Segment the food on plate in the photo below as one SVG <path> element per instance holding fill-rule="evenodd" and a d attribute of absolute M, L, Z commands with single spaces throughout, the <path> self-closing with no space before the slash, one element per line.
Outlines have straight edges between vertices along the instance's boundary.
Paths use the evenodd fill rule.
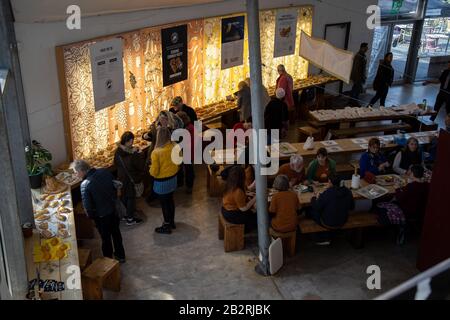
<path fill-rule="evenodd" d="M 56 210 L 60 213 L 70 213 L 71 211 L 71 209 L 67 207 L 61 206 Z"/>
<path fill-rule="evenodd" d="M 68 248 L 67 244 L 63 243 L 62 243 L 59 248 L 59 250 L 60 250 L 64 251 L 68 249 Z"/>
<path fill-rule="evenodd" d="M 65 215 L 58 213 L 57 212 L 56 217 L 57 219 L 64 222 L 65 220 L 66 222 L 67 218 Z"/>
<path fill-rule="evenodd" d="M 66 225 L 62 223 L 58 223 L 58 230 L 61 230 L 66 229 Z"/>
<path fill-rule="evenodd" d="M 69 235 L 68 231 L 64 229 L 60 229 L 59 231 L 58 229 L 58 236 L 61 238 L 67 238 Z"/>
<path fill-rule="evenodd" d="M 61 186 L 61 182 L 60 182 L 54 177 L 46 177 L 45 180 L 45 190 L 48 192 L 55 192 L 59 190 L 60 190 Z"/>
<path fill-rule="evenodd" d="M 50 219 L 50 216 L 45 214 L 41 215 L 39 215 L 35 217 L 35 220 L 42 221 Z"/>
<path fill-rule="evenodd" d="M 45 215 L 43 214 L 48 214 L 49 212 L 49 210 L 44 208 L 45 209 L 36 210 L 36 211 L 35 215 L 38 216 Z"/>
<path fill-rule="evenodd" d="M 55 199 L 55 196 L 53 195 L 47 195 L 45 198 L 46 201 L 51 201 Z"/>
<path fill-rule="evenodd" d="M 53 234 L 51 231 L 47 230 L 42 230 L 40 233 L 43 238 L 49 239 L 55 236 Z"/>
<path fill-rule="evenodd" d="M 59 259 L 63 259 L 65 256 L 65 251 L 60 249 L 59 249 L 55 252 L 55 256 Z"/>
<path fill-rule="evenodd" d="M 49 202 L 45 201 L 44 201 L 41 206 L 41 209 L 45 209 L 49 206 Z"/>
<path fill-rule="evenodd" d="M 59 243 L 59 239 L 57 238 L 53 238 L 50 242 L 51 245 L 53 246 L 57 246 Z"/>
<path fill-rule="evenodd" d="M 48 228 L 48 224 L 47 222 L 43 222 L 39 224 L 38 227 L 42 230 L 47 230 Z"/>
<path fill-rule="evenodd" d="M 42 257 L 44 261 L 48 261 L 51 260 L 51 253 L 46 251 L 42 253 Z"/>
<path fill-rule="evenodd" d="M 63 198 L 68 194 L 64 192 L 62 193 L 60 193 L 55 197 L 59 200 Z"/>
<path fill-rule="evenodd" d="M 56 208 L 59 204 L 59 201 L 55 201 L 57 200 L 53 201 L 48 205 L 52 208 Z"/>

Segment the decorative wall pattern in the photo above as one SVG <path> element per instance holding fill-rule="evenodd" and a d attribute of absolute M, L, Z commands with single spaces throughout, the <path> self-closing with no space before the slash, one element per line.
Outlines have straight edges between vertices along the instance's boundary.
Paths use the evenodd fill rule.
<path fill-rule="evenodd" d="M 238 83 L 249 76 L 247 26 L 245 31 L 246 39 L 244 43 L 244 65 L 224 70 L 220 69 L 221 16 L 216 18 L 201 19 L 188 22 L 188 80 L 166 87 L 162 87 L 161 29 L 169 26 L 159 26 L 121 34 L 124 41 L 124 55 L 125 101 L 95 113 L 89 53 L 89 47 L 94 41 L 68 45 L 63 47 L 65 76 L 67 95 L 68 120 L 72 145 L 72 158 L 88 158 L 117 141 L 123 132 L 129 130 L 135 132 L 145 129 L 156 117 L 161 110 L 168 109 L 172 97 L 179 95 L 190 105 L 195 108 L 220 101 L 237 90 Z M 268 87 L 274 85 L 277 77 L 276 66 L 282 62 L 295 79 L 307 77 L 308 63 L 297 55 L 301 30 L 311 35 L 312 29 L 312 7 L 307 7 L 298 7 L 299 17 L 297 28 L 297 50 L 295 55 L 273 59 L 273 52 L 275 25 L 275 10 L 260 12 L 262 61 L 267 66 L 262 68 L 264 85 Z"/>

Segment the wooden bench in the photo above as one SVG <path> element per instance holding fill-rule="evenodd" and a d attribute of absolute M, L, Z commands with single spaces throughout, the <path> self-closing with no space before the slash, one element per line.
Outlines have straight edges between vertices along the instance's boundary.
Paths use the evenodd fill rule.
<path fill-rule="evenodd" d="M 78 248 L 78 253 L 80 270 L 83 272 L 88 266 L 92 264 L 92 259 L 91 250 L 86 248 Z"/>
<path fill-rule="evenodd" d="M 377 215 L 373 213 L 367 212 L 354 212 L 349 215 L 348 220 L 345 225 L 337 230 L 344 230 L 353 229 L 357 230 L 353 243 L 356 248 L 361 248 L 363 245 L 362 232 L 364 227 L 381 226 L 378 222 Z M 330 230 L 323 227 L 317 224 L 314 220 L 303 217 L 299 217 L 299 226 L 301 234 L 307 234 L 330 231 Z"/>
<path fill-rule="evenodd" d="M 227 222 L 221 213 L 219 213 L 218 218 L 218 236 L 219 240 L 224 240 L 224 251 L 229 252 L 243 250 L 245 246 L 244 237 L 245 224 L 234 224 Z"/>
<path fill-rule="evenodd" d="M 222 196 L 225 184 L 220 175 L 224 168 L 224 166 L 219 166 L 219 170 L 218 171 L 214 171 L 212 170 L 210 165 L 208 165 L 207 168 L 207 186 L 208 194 L 212 197 L 218 197 Z"/>
<path fill-rule="evenodd" d="M 296 231 L 283 233 L 275 231 L 272 227 L 269 227 L 269 234 L 276 239 L 276 238 L 280 238 L 282 239 L 283 251 L 287 256 L 292 257 L 295 255 L 296 245 Z"/>
<path fill-rule="evenodd" d="M 304 126 L 298 128 L 298 142 L 305 142 L 308 137 L 312 135 L 315 141 L 317 141 L 321 140 L 321 130 L 310 126 Z"/>
<path fill-rule="evenodd" d="M 337 164 L 336 165 L 336 173 L 342 175 L 346 175 L 355 173 L 354 172 L 354 167 L 349 163 L 339 163 Z"/>
<path fill-rule="evenodd" d="M 96 259 L 96 260 L 82 272 L 82 281 L 83 295 L 85 300 L 103 300 L 103 287 L 115 291 L 120 291 L 120 266 L 119 261 L 105 257 Z"/>
<path fill-rule="evenodd" d="M 402 123 L 395 123 L 391 124 L 378 125 L 361 127 L 356 127 L 341 129 L 330 129 L 332 138 L 347 138 L 362 134 L 378 132 L 389 133 L 394 133 L 398 130 L 411 131 L 412 129 L 411 125 Z"/>

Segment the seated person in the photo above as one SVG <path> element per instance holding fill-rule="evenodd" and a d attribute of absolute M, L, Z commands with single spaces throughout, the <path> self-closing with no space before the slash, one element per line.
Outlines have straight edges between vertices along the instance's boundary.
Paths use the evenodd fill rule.
<path fill-rule="evenodd" d="M 429 183 L 424 181 L 424 169 L 422 165 L 414 165 L 410 168 L 410 172 L 408 176 L 409 183 L 405 187 L 397 189 L 395 195 L 395 200 L 398 204 L 407 219 L 421 219 L 424 217 L 428 198 L 429 187 Z"/>
<path fill-rule="evenodd" d="M 233 166 L 230 170 L 227 177 L 225 189 L 222 202 L 223 202 L 222 211 L 223 216 L 228 223 L 239 224 L 245 224 L 246 229 L 247 231 L 256 224 L 256 214 L 251 209 L 254 205 L 256 201 L 256 196 L 247 202 L 247 199 L 245 191 L 245 176 L 244 169 L 240 166 Z"/>
<path fill-rule="evenodd" d="M 255 185 L 255 178 L 254 169 L 252 165 L 248 164 L 245 167 L 245 183 L 246 189 L 250 191 L 254 191 L 256 186 Z"/>
<path fill-rule="evenodd" d="M 396 156 L 393 163 L 393 169 L 397 174 L 402 175 L 406 174 L 412 165 L 423 165 L 423 156 L 421 151 L 419 148 L 419 143 L 417 139 L 413 137 L 408 139 L 407 144 L 403 150 L 399 151 Z"/>
<path fill-rule="evenodd" d="M 278 175 L 275 179 L 273 187 L 280 192 L 273 194 L 268 212 L 272 215 L 271 225 L 274 230 L 278 232 L 288 232 L 295 231 L 298 223 L 297 216 L 297 210 L 299 209 L 300 205 L 297 194 L 293 191 L 289 191 L 289 178 L 285 175 Z"/>
<path fill-rule="evenodd" d="M 336 175 L 331 175 L 329 181 L 330 187 L 318 196 L 316 192 L 311 200 L 311 206 L 306 213 L 306 216 L 313 219 L 318 224 L 326 228 L 333 229 L 342 227 L 347 221 L 349 212 L 354 209 L 354 201 L 352 192 L 346 186 L 341 186 L 341 178 Z M 327 245 L 330 243 L 329 238 L 330 234 L 326 232 L 321 234 L 320 235 L 320 240 L 316 243 L 322 245 Z"/>
<path fill-rule="evenodd" d="M 285 164 L 281 165 L 278 171 L 277 175 L 285 175 L 288 176 L 290 188 L 301 183 L 305 180 L 305 171 L 303 157 L 300 155 L 295 154 L 290 157 L 290 162 Z"/>
<path fill-rule="evenodd" d="M 316 154 L 316 158 L 309 165 L 307 171 L 307 176 L 308 182 L 316 181 L 322 183 L 328 182 L 330 176 L 334 175 L 336 172 L 336 162 L 328 157 L 327 149 L 321 147 Z"/>
<path fill-rule="evenodd" d="M 377 138 L 370 138 L 368 145 L 368 151 L 362 154 L 359 162 L 360 168 L 360 175 L 362 178 L 366 178 L 366 174 L 369 173 L 373 175 L 378 175 L 385 172 L 386 168 L 390 165 L 383 154 L 381 154 L 380 149 L 380 140 Z"/>

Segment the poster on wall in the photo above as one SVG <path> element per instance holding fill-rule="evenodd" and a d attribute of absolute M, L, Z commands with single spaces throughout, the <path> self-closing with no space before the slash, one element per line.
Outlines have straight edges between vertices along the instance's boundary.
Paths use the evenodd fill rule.
<path fill-rule="evenodd" d="M 113 39 L 107 40 L 95 43 L 89 47 L 92 76 L 94 103 L 96 112 L 105 108 L 121 102 L 125 100 L 124 80 L 123 61 L 123 40 L 120 38 L 115 38 Z"/>
<path fill-rule="evenodd" d="M 222 21 L 221 44 L 221 70 L 241 65 L 243 64 L 244 33 L 245 20 L 245 16 L 235 16 L 237 17 L 223 18 Z"/>
<path fill-rule="evenodd" d="M 187 25 L 178 26 L 164 29 L 161 29 L 162 50 L 163 82 L 163 86 L 168 86 L 187 79 L 188 77 L 188 59 L 187 36 Z"/>
<path fill-rule="evenodd" d="M 284 10 L 277 10 L 275 31 L 274 54 L 274 58 L 279 57 L 295 54 L 296 34 L 298 14 L 297 9 L 286 9 Z"/>

